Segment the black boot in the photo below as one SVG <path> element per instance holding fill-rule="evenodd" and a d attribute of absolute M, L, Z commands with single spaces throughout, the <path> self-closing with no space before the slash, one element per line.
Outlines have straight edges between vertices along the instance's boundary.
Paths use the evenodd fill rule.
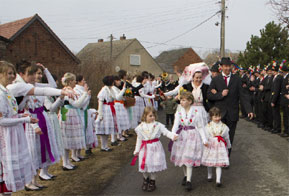
<path fill-rule="evenodd" d="M 150 180 L 149 184 L 148 185 L 147 191 L 150 192 L 152 192 L 156 189 L 155 180 Z"/>
<path fill-rule="evenodd" d="M 186 184 L 186 189 L 187 191 L 191 191 L 192 190 L 192 186 L 191 182 L 187 181 Z"/>
<path fill-rule="evenodd" d="M 142 189 L 143 191 L 147 191 L 149 182 L 150 181 L 149 178 L 145 179 L 146 178 L 143 178 L 143 182 Z"/>

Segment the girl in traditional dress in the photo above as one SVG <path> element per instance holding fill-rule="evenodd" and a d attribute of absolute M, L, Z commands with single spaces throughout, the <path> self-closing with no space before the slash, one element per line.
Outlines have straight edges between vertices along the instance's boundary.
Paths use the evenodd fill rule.
<path fill-rule="evenodd" d="M 98 94 L 98 115 L 95 127 L 97 136 L 98 135 L 100 135 L 101 143 L 101 151 L 108 152 L 112 151 L 112 149 L 108 147 L 108 136 L 111 135 L 111 144 L 114 145 L 118 145 L 115 135 L 118 133 L 118 128 L 117 119 L 114 101 L 115 99 L 115 93 L 112 87 L 114 83 L 114 77 L 112 76 L 105 76 L 103 79 L 103 83 L 104 85 Z"/>
<path fill-rule="evenodd" d="M 23 123 L 29 122 L 32 123 L 36 123 L 39 121 L 35 118 L 33 118 L 25 114 L 18 114 L 18 106 L 15 98 L 13 95 L 6 87 L 9 83 L 10 85 L 15 78 L 16 74 L 15 69 L 13 65 L 9 63 L 4 61 L 0 61 L 0 195 L 7 195 L 20 190 L 24 189 L 25 185 L 30 183 L 36 173 L 34 168 L 32 162 L 28 148 L 28 146 L 24 131 Z"/>
<path fill-rule="evenodd" d="M 80 112 L 80 108 L 83 108 L 86 103 L 87 96 L 90 96 L 90 92 L 88 88 L 86 84 L 84 87 L 84 93 L 80 96 L 75 96 L 74 99 L 70 98 L 66 96 L 64 98 L 64 105 L 62 106 L 59 118 L 60 118 L 60 125 L 62 133 L 63 145 L 65 150 L 63 158 L 63 171 L 72 170 L 76 168 L 69 160 L 69 150 L 73 151 L 71 157 L 72 161 L 78 162 L 81 161 L 80 150 L 86 148 L 84 129 L 84 125 L 81 116 Z M 73 89 L 76 83 L 76 76 L 71 73 L 65 73 L 61 81 L 64 87 L 68 90 L 75 92 Z"/>
<path fill-rule="evenodd" d="M 81 109 L 80 107 L 80 112 L 82 120 L 83 120 L 85 136 L 86 146 L 86 155 L 88 155 L 92 154 L 91 148 L 92 149 L 94 145 L 95 147 L 96 141 L 97 141 L 96 136 L 93 132 L 93 124 L 94 120 L 92 120 L 91 115 L 91 113 L 88 108 L 89 108 L 89 105 L 91 97 L 92 96 L 88 96 L 83 107 Z M 77 94 L 79 97 L 85 92 L 84 90 L 84 86 L 87 85 L 87 84 L 83 76 L 81 75 L 77 75 L 76 77 L 76 81 L 77 83 L 74 88 L 74 90 Z M 81 155 L 80 158 L 83 158 Z"/>
<path fill-rule="evenodd" d="M 181 185 L 185 185 L 188 191 L 192 190 L 192 186 L 191 181 L 193 167 L 197 167 L 201 165 L 202 152 L 203 148 L 203 143 L 206 139 L 204 132 L 205 123 L 201 113 L 200 113 L 198 108 L 192 105 L 194 100 L 193 95 L 189 92 L 183 92 L 180 96 L 180 106 L 177 110 L 175 116 L 174 124 L 172 130 L 173 133 L 179 134 L 179 138 L 177 142 L 170 143 L 169 148 L 171 151 L 171 155 L 170 159 L 172 163 L 176 166 L 183 167 L 184 174 L 184 178 Z"/>
<path fill-rule="evenodd" d="M 124 102 L 123 95 L 126 90 L 125 83 L 123 83 L 122 90 L 121 90 L 117 87 L 120 87 L 121 83 L 121 81 L 119 77 L 118 76 L 114 76 L 114 85 L 112 88 L 114 91 L 116 98 L 114 102 L 115 104 L 116 113 L 118 128 L 118 134 L 117 138 L 121 141 L 125 141 L 128 140 L 124 137 L 122 136 L 125 134 L 125 130 L 128 130 L 130 127 L 130 125 L 128 113 L 125 107 L 124 106 Z"/>
<path fill-rule="evenodd" d="M 229 166 L 229 162 L 228 149 L 231 148 L 231 145 L 229 137 L 229 129 L 225 124 L 221 122 L 221 113 L 219 109 L 215 107 L 214 107 L 209 110 L 210 117 L 212 121 L 206 126 L 206 133 L 208 140 L 204 149 L 203 154 L 202 161 L 202 165 L 207 166 L 208 168 L 208 181 L 211 182 L 212 180 L 212 167 L 216 167 L 216 186 L 219 187 L 223 184 L 221 184 L 221 179 L 222 167 L 226 167 Z"/>
<path fill-rule="evenodd" d="M 155 97 L 155 95 L 152 95 L 150 96 L 145 93 L 145 87 L 141 88 L 135 92 L 135 96 L 136 102 L 134 107 L 133 105 L 133 112 L 136 117 L 137 122 L 140 123 L 141 121 L 141 117 L 143 113 L 145 106 L 145 100 L 150 99 L 154 99 Z M 143 76 L 137 76 L 136 78 L 136 82 L 133 83 L 133 86 L 136 88 L 141 85 L 145 86 L 147 82 L 147 78 L 146 80 Z"/>
<path fill-rule="evenodd" d="M 167 130 L 164 125 L 156 121 L 157 116 L 156 111 L 153 107 L 146 107 L 142 116 L 142 122 L 135 130 L 137 134 L 137 140 L 135 149 L 134 154 L 135 156 L 131 164 L 134 165 L 138 156 L 139 160 L 139 170 L 143 175 L 143 181 L 142 190 L 151 192 L 155 190 L 156 188 L 155 182 L 156 178 L 156 173 L 167 169 L 165 155 L 162 145 L 159 139 L 162 134 L 174 141 L 178 140 L 178 135 Z"/>

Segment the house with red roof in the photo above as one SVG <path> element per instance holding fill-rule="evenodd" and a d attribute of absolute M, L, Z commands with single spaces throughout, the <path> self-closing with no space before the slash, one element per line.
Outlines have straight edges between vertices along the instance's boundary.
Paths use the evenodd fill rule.
<path fill-rule="evenodd" d="M 8 61 L 14 64 L 24 59 L 35 62 L 41 63 L 47 67 L 50 71 L 60 77 L 66 72 L 71 72 L 76 73 L 79 69 L 79 65 L 80 61 L 69 49 L 52 30 L 43 20 L 37 13 L 34 16 L 11 22 L 0 25 L 0 59 Z"/>

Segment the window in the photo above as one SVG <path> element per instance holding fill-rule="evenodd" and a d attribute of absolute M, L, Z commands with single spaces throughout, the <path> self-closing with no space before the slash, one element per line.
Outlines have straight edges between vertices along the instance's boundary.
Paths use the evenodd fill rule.
<path fill-rule="evenodd" d="M 141 56 L 139 55 L 135 55 L 131 54 L 130 57 L 130 65 L 141 65 Z"/>

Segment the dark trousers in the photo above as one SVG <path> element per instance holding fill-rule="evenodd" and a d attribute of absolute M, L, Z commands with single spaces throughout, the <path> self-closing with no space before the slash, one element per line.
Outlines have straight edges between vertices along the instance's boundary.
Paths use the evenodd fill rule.
<path fill-rule="evenodd" d="M 264 114 L 265 116 L 265 126 L 271 128 L 272 130 L 273 126 L 273 121 L 272 110 L 271 103 L 267 102 L 264 102 L 264 106 L 266 109 Z"/>
<path fill-rule="evenodd" d="M 289 133 L 288 130 L 288 111 L 289 113 L 288 105 L 281 105 L 281 109 L 283 112 L 283 121 L 284 129 L 284 133 L 288 133 L 287 134 Z"/>
<path fill-rule="evenodd" d="M 174 121 L 174 114 L 166 114 L 166 124 L 169 125 L 169 121 L 171 121 L 171 125 L 173 125 Z"/>
<path fill-rule="evenodd" d="M 273 125 L 273 129 L 276 131 L 281 132 L 281 119 L 280 110 L 280 106 L 281 105 L 277 104 L 273 107 L 272 106 Z"/>
<path fill-rule="evenodd" d="M 233 146 L 233 142 L 236 128 L 237 122 L 238 121 L 231 121 L 228 116 L 229 115 L 225 115 L 223 119 L 222 118 L 222 122 L 228 126 L 229 130 L 229 134 L 231 145 L 232 146 Z M 229 157 L 231 153 L 231 149 L 233 148 L 229 149 Z"/>

